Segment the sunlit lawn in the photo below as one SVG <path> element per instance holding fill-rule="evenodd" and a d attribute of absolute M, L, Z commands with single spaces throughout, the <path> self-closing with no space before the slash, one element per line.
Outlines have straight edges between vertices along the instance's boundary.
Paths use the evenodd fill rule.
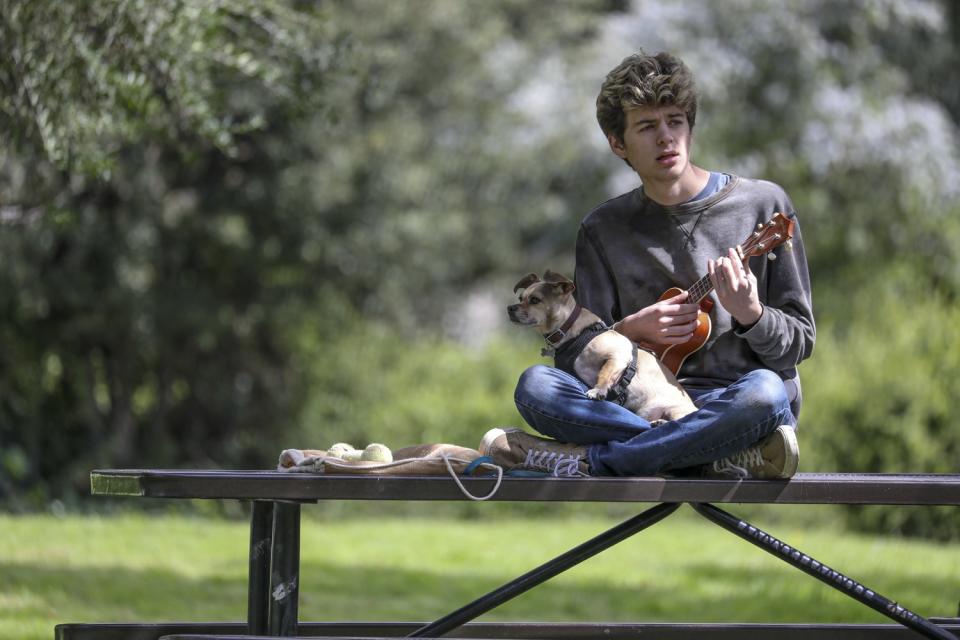
<path fill-rule="evenodd" d="M 51 638 L 56 623 L 182 620 L 245 620 L 248 530 L 246 522 L 173 515 L 126 515 L 107 517 L 0 516 L 0 638 Z M 322 520 L 318 508 L 306 507 L 302 535 L 301 620 L 433 620 L 617 523 L 602 517 L 475 520 L 412 518 Z M 685 507 L 677 515 L 481 618 L 486 620 L 653 621 L 777 621 L 886 622 L 884 618 L 695 516 Z M 960 546 L 845 534 L 817 527 L 780 524 L 764 528 L 798 548 L 925 616 L 954 616 L 960 594 Z"/>

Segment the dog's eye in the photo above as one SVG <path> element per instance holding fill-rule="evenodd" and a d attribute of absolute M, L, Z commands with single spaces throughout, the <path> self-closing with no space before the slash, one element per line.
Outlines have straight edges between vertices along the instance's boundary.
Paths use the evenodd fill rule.
<path fill-rule="evenodd" d="M 534 296 L 531 296 L 528 300 L 529 305 L 530 304 L 538 304 L 542 301 L 540 299 Z"/>

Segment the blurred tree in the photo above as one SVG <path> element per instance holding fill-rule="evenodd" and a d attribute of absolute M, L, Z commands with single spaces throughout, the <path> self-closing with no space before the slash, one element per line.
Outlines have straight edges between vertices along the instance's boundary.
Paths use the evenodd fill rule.
<path fill-rule="evenodd" d="M 571 241 L 578 214 L 602 196 L 604 170 L 595 157 L 581 153 L 586 133 L 544 123 L 546 118 L 562 118 L 569 106 L 555 103 L 534 114 L 522 108 L 520 90 L 557 68 L 572 68 L 598 21 L 591 19 L 606 3 L 561 2 L 547 13 L 526 3 L 362 2 L 339 5 L 332 15 L 335 22 L 348 25 L 354 47 L 346 79 L 336 87 L 337 121 L 312 123 L 301 132 L 310 149 L 309 160 L 287 170 L 277 204 L 285 211 L 315 211 L 300 250 L 321 282 L 333 282 L 366 314 L 394 321 L 409 330 L 421 325 L 434 326 L 450 307 L 449 295 L 465 297 L 471 287 L 492 273 L 500 275 L 544 260 Z"/>
<path fill-rule="evenodd" d="M 287 2 L 132 2 L 38 3 L 3 0 L 0 16 L 0 129 L 6 138 L 0 153 L 3 225 L 0 230 L 0 307 L 3 311 L 0 383 L 0 471 L 7 489 L 32 489 L 37 500 L 69 494 L 85 485 L 86 470 L 96 465 L 223 460 L 294 403 L 295 389 L 288 393 L 280 317 L 262 313 L 272 291 L 259 272 L 272 266 L 231 201 L 262 207 L 264 199 L 233 195 L 247 186 L 224 178 L 228 166 L 262 166 L 257 141 L 272 127 L 324 107 L 322 87 L 343 46 L 320 13 L 295 11 Z"/>
<path fill-rule="evenodd" d="M 19 152 L 39 152 L 60 170 L 108 178 L 124 143 L 161 139 L 188 158 L 209 145 L 230 156 L 237 154 L 236 135 L 263 127 L 266 105 L 237 95 L 256 87 L 278 97 L 315 102 L 321 95 L 319 80 L 335 61 L 338 41 L 322 18 L 294 10 L 288 2 L 162 0 L 154 3 L 141 0 L 40 3 L 23 0 L 1 0 L 0 5 L 0 89 L 0 126 Z"/>
<path fill-rule="evenodd" d="M 804 467 L 828 470 L 940 470 L 960 444 L 950 410 L 959 365 L 948 347 L 960 277 L 957 47 L 959 9 L 948 0 L 783 3 L 772 0 L 555 2 L 418 0 L 305 3 L 289 0 L 44 3 L 0 0 L 0 491 L 42 500 L 83 490 L 90 467 L 102 465 L 269 465 L 281 445 L 322 446 L 340 438 L 453 439 L 468 445 L 482 425 L 513 418 L 508 388 L 527 357 L 498 342 L 476 354 L 436 337 L 470 338 L 478 294 L 505 295 L 520 273 L 570 268 L 576 225 L 594 205 L 636 179 L 607 150 L 591 113 L 602 74 L 636 48 L 674 50 L 692 66 L 705 95 L 697 131 L 697 158 L 704 166 L 780 181 L 799 205 L 812 271 L 821 337 L 818 352 L 805 367 Z M 870 525 L 956 536 L 954 523 L 880 515 Z"/>
<path fill-rule="evenodd" d="M 297 3 L 101 2 L 47 6 L 6 0 L 3 5 L 2 128 L 9 137 L 2 150 L 3 225 L 0 229 L 0 303 L 4 349 L 0 358 L 0 470 L 8 491 L 34 489 L 37 501 L 82 489 L 92 466 L 170 464 L 260 466 L 269 464 L 298 415 L 314 360 L 328 352 L 354 307 L 413 328 L 417 318 L 440 322 L 446 296 L 497 268 L 549 220 L 563 219 L 570 168 L 589 169 L 565 135 L 534 135 L 510 101 L 520 85 L 550 60 L 565 62 L 590 35 L 591 17 L 610 3 L 564 2 L 547 14 L 523 2 L 473 3 L 416 0 L 406 3 L 354 2 L 301 5 Z M 556 166 L 530 161 L 545 153 L 563 157 Z M 305 342 L 325 348 L 302 351 Z"/>

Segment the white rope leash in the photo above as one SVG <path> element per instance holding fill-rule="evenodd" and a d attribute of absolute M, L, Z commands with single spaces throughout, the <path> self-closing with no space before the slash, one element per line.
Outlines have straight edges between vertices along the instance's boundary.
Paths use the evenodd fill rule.
<path fill-rule="evenodd" d="M 479 497 L 470 493 L 462 483 L 457 474 L 452 467 L 449 457 L 445 454 L 440 454 L 443 459 L 449 473 L 463 494 L 468 498 L 475 501 L 484 501 L 494 496 L 501 486 L 503 475 L 503 469 L 501 466 L 486 462 L 482 462 L 477 466 L 495 469 L 497 474 L 497 478 L 493 489 L 485 496 Z"/>
<path fill-rule="evenodd" d="M 475 496 L 465 487 L 453 467 L 452 463 L 470 464 L 474 461 L 449 456 L 441 453 L 439 457 L 433 456 L 414 458 L 406 458 L 386 463 L 368 464 L 360 467 L 338 458 L 325 456 L 321 457 L 305 458 L 287 470 L 322 472 L 324 466 L 328 465 L 335 468 L 346 469 L 381 470 L 405 465 L 417 462 L 425 462 L 432 463 L 442 460 L 449 474 L 465 497 L 475 501 L 484 501 L 493 497 L 501 487 L 503 476 L 503 467 L 489 462 L 482 462 L 476 466 L 495 471 L 497 476 L 493 489 L 486 496 Z"/>

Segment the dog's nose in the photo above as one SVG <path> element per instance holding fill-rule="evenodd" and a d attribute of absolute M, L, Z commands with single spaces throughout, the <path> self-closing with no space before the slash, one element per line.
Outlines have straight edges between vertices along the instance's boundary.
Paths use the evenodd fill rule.
<path fill-rule="evenodd" d="M 516 320 L 516 313 L 520 306 L 518 303 L 513 305 L 509 305 L 507 308 L 508 315 L 511 320 Z"/>

